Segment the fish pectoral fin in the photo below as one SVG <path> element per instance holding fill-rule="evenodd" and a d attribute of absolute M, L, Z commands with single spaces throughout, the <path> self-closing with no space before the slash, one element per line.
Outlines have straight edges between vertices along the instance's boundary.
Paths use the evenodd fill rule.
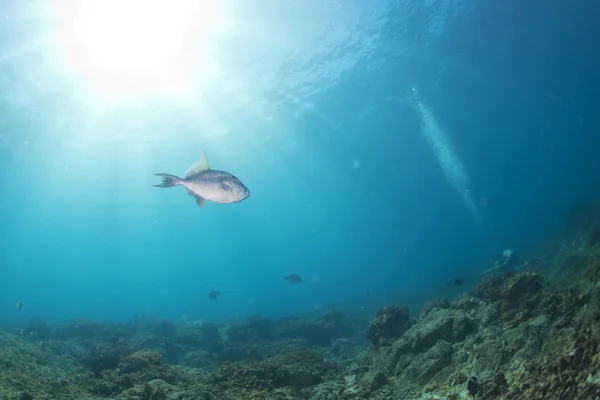
<path fill-rule="evenodd" d="M 186 171 L 184 175 L 184 179 L 189 177 L 200 172 L 210 169 L 210 165 L 206 155 L 204 151 L 201 151 L 201 153 L 199 157 Z"/>
<path fill-rule="evenodd" d="M 194 197 L 195 200 L 199 208 L 205 205 L 207 201 L 207 199 L 194 193 L 194 192 L 186 187 L 185 190 L 188 195 Z"/>
<path fill-rule="evenodd" d="M 198 207 L 201 207 L 205 205 L 207 201 L 208 200 L 200 196 L 195 195 L 197 196 L 194 196 Z"/>

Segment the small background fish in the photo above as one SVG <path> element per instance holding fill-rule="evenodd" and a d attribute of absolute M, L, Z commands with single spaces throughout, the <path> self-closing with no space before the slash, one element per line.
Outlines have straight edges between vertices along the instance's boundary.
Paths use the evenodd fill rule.
<path fill-rule="evenodd" d="M 283 278 L 291 283 L 296 284 L 301 283 L 303 280 L 299 275 L 295 274 L 291 274 Z"/>

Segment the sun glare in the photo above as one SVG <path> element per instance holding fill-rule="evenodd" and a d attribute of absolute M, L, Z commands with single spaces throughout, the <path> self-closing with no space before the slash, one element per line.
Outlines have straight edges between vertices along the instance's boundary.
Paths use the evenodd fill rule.
<path fill-rule="evenodd" d="M 202 63 L 203 48 L 208 47 L 209 37 L 218 20 L 216 1 L 180 0 L 73 0 L 58 3 L 58 17 L 59 41 L 69 67 L 73 69 L 96 89 L 103 92 L 120 93 L 172 92 L 184 89 L 192 84 L 194 75 Z"/>

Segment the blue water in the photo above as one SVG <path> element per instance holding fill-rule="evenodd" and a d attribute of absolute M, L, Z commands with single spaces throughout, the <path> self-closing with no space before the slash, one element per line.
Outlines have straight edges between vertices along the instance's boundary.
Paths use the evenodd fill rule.
<path fill-rule="evenodd" d="M 148 315 L 175 320 L 221 320 L 255 314 L 271 316 L 312 314 L 334 307 L 369 317 L 382 304 L 406 304 L 415 313 L 424 302 L 439 296 L 455 296 L 476 282 L 478 274 L 492 265 L 495 254 L 508 247 L 528 253 L 559 229 L 567 212 L 577 204 L 593 201 L 600 192 L 600 51 L 600 7 L 597 2 L 531 1 L 324 1 L 229 0 L 218 4 L 224 25 L 204 37 L 193 79 L 186 83 L 186 96 L 162 90 L 105 95 L 90 69 L 84 70 L 60 46 L 77 36 L 59 34 L 67 17 L 53 9 L 54 1 L 5 2 L 0 3 L 0 322 L 14 324 L 34 318 L 60 322 L 77 317 L 113 321 Z M 203 148 L 213 167 L 234 173 L 251 189 L 251 197 L 240 204 L 196 206 L 181 188 L 156 189 L 156 172 L 183 173 Z M 305 282 L 292 286 L 281 278 L 293 272 L 301 275 Z M 207 295 L 213 288 L 222 292 L 218 301 L 209 301 Z M 459 276 L 467 281 L 462 288 L 447 284 Z M 115 86 L 138 81 L 136 72 Z"/>

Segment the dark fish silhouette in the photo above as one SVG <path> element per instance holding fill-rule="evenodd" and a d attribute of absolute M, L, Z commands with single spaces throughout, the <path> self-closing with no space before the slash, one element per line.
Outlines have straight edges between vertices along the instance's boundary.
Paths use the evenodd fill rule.
<path fill-rule="evenodd" d="M 464 282 L 464 280 L 460 278 L 456 278 L 454 281 L 454 285 L 459 286 L 461 286 Z"/>
<path fill-rule="evenodd" d="M 208 298 L 211 300 L 217 300 L 217 299 L 220 294 L 220 292 L 213 290 L 208 294 Z"/>
<path fill-rule="evenodd" d="M 239 179 L 228 172 L 210 169 L 209 161 L 203 151 L 198 160 L 192 164 L 184 174 L 184 178 L 180 178 L 174 175 L 163 173 L 157 173 L 156 176 L 162 177 L 162 182 L 154 187 L 168 188 L 180 185 L 184 186 L 187 193 L 191 196 L 195 198 L 196 202 L 199 207 L 204 206 L 207 200 L 217 203 L 234 203 L 242 201 L 249 197 L 250 193 L 248 189 Z"/>
<path fill-rule="evenodd" d="M 299 275 L 295 274 L 291 274 L 287 276 L 283 278 L 283 279 L 288 281 L 293 284 L 297 284 L 302 282 L 303 280 Z"/>
<path fill-rule="evenodd" d="M 471 376 L 468 380 L 467 385 L 467 393 L 471 398 L 475 398 L 476 394 L 478 390 L 478 381 L 476 377 L 475 376 Z"/>
<path fill-rule="evenodd" d="M 23 304 L 20 300 L 18 303 L 17 301 L 17 309 L 19 309 L 19 310 L 23 308 Z"/>

